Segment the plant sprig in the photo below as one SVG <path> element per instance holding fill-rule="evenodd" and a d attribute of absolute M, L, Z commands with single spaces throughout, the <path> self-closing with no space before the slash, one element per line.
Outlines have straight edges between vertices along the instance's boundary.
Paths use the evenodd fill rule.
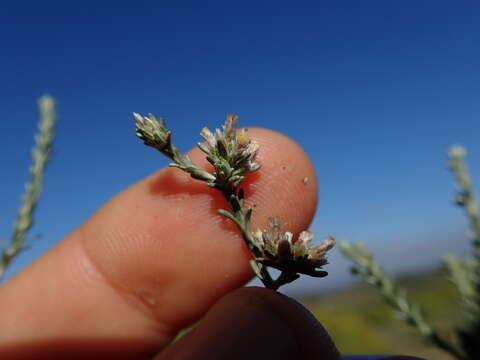
<path fill-rule="evenodd" d="M 464 160 L 467 151 L 462 146 L 453 146 L 449 151 L 449 167 L 455 176 L 458 192 L 454 199 L 455 203 L 464 209 L 469 223 L 472 235 L 472 256 L 463 258 L 451 256 L 447 257 L 444 261 L 451 280 L 457 287 L 466 317 L 466 323 L 463 328 L 459 329 L 457 332 L 463 347 L 473 360 L 480 358 L 480 345 L 479 341 L 480 335 L 480 213 L 477 202 L 472 179 L 467 165 Z"/>
<path fill-rule="evenodd" d="M 398 310 L 402 318 L 415 328 L 435 345 L 451 354 L 459 360 L 475 360 L 480 358 L 480 219 L 480 213 L 473 188 L 473 182 L 467 166 L 464 160 L 466 150 L 460 146 L 455 146 L 449 149 L 449 167 L 454 174 L 458 190 L 454 200 L 456 204 L 464 208 L 472 233 L 472 256 L 462 257 L 450 255 L 444 257 L 443 263 L 449 278 L 457 289 L 465 318 L 465 323 L 455 332 L 451 342 L 441 338 L 438 334 L 424 319 L 418 306 L 409 302 L 406 296 L 406 292 L 385 276 L 373 257 L 365 248 L 362 243 L 340 243 L 340 251 L 355 264 L 351 269 L 353 273 L 374 286 L 381 292 L 387 302 Z"/>
<path fill-rule="evenodd" d="M 313 234 L 304 230 L 296 240 L 291 232 L 282 232 L 279 219 L 270 217 L 268 229 L 253 232 L 250 225 L 253 209 L 245 205 L 245 194 L 241 186 L 246 174 L 260 169 L 261 165 L 255 162 L 259 149 L 258 144 L 251 140 L 246 129 L 242 129 L 238 133 L 236 127 L 237 115 L 228 115 L 222 130 L 218 129 L 213 133 L 207 128 L 202 129 L 201 134 L 206 141 L 196 144 L 206 155 L 206 159 L 212 164 L 214 170 L 213 174 L 202 169 L 192 162 L 190 158 L 173 145 L 171 131 L 166 128 L 164 119 L 158 119 L 152 114 L 144 116 L 134 113 L 136 121 L 136 134 L 148 146 L 155 148 L 172 161 L 169 166 L 178 168 L 188 173 L 194 178 L 206 182 L 207 185 L 220 191 L 228 204 L 228 209 L 219 209 L 218 212 L 235 223 L 243 238 L 252 256 L 250 264 L 254 272 L 267 288 L 276 289 L 297 279 L 302 274 L 318 277 L 325 277 L 328 273 L 319 269 L 327 263 L 326 254 L 333 246 L 335 241 L 332 237 L 328 238 L 315 247 L 309 247 Z M 280 271 L 280 275 L 274 280 L 270 274 L 268 267 L 274 268 Z"/>
<path fill-rule="evenodd" d="M 419 305 L 411 302 L 408 297 L 406 290 L 400 287 L 391 279 L 386 276 L 374 258 L 372 254 L 368 252 L 363 243 L 359 242 L 349 243 L 343 241 L 340 245 L 340 250 L 344 256 L 351 260 L 354 264 L 351 268 L 352 273 L 356 275 L 361 279 L 373 286 L 381 293 L 387 303 L 396 309 L 398 317 L 414 328 L 429 341 L 438 347 L 446 351 L 454 356 L 458 359 L 467 359 L 457 345 L 450 342 L 441 337 L 438 333 L 427 321 L 423 315 Z"/>
<path fill-rule="evenodd" d="M 4 277 L 5 272 L 13 259 L 22 251 L 28 247 L 26 239 L 26 235 L 33 223 L 33 216 L 42 187 L 44 171 L 52 152 L 52 144 L 55 136 L 54 127 L 57 116 L 55 109 L 55 103 L 52 97 L 48 96 L 43 96 L 38 100 L 38 104 L 41 118 L 38 127 L 39 131 L 35 137 L 36 144 L 32 151 L 32 156 L 33 162 L 30 168 L 31 181 L 25 184 L 25 190 L 13 229 L 13 233 L 10 242 L 5 249 L 2 250 L 0 260 L 0 280 Z"/>

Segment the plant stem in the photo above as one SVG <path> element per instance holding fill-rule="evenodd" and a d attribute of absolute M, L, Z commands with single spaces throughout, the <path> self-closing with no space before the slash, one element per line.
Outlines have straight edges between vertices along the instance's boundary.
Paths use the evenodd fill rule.
<path fill-rule="evenodd" d="M 354 262 L 352 269 L 353 273 L 379 290 L 388 304 L 396 309 L 403 320 L 408 324 L 414 327 L 431 342 L 437 346 L 460 360 L 465 360 L 467 359 L 458 348 L 441 337 L 428 323 L 422 314 L 418 305 L 410 302 L 404 289 L 400 288 L 396 283 L 385 275 L 372 255 L 366 249 L 363 244 L 358 242 L 351 244 L 344 242 L 340 244 L 340 250 L 342 254 Z"/>
<path fill-rule="evenodd" d="M 458 205 L 462 206 L 465 211 L 471 227 L 473 235 L 473 253 L 479 263 L 480 263 L 480 216 L 475 193 L 473 189 L 473 182 L 466 164 L 464 161 L 465 151 L 462 147 L 457 146 L 451 148 L 449 152 L 450 156 L 450 161 L 449 165 L 456 179 L 456 182 L 459 189 L 459 194 L 455 199 Z"/>
<path fill-rule="evenodd" d="M 36 145 L 33 150 L 32 155 L 33 162 L 30 168 L 31 181 L 25 185 L 25 190 L 13 229 L 13 232 L 10 243 L 7 248 L 2 251 L 0 262 L 0 281 L 4 276 L 5 272 L 13 259 L 23 250 L 27 247 L 25 238 L 28 231 L 31 227 L 33 223 L 33 216 L 42 187 L 42 182 L 45 168 L 52 152 L 52 145 L 54 138 L 54 127 L 57 116 L 56 115 L 54 99 L 48 96 L 44 96 L 39 99 L 38 104 L 41 117 L 38 127 L 39 131 L 35 137 Z"/>
<path fill-rule="evenodd" d="M 259 169 L 260 165 L 253 162 L 259 147 L 252 146 L 248 137 L 244 133 L 240 133 L 248 143 L 243 143 L 238 147 L 239 141 L 236 137 L 235 128 L 236 115 L 229 115 L 225 124 L 223 134 L 218 128 L 214 135 L 206 128 L 202 129 L 201 135 L 206 139 L 207 143 L 197 143 L 198 147 L 207 155 L 206 159 L 212 164 L 216 174 L 212 174 L 196 166 L 187 155 L 183 154 L 172 144 L 171 133 L 165 126 L 165 122 L 162 118 L 158 119 L 152 114 L 142 118 L 141 114 L 133 113 L 136 120 L 136 134 L 147 145 L 153 147 L 173 161 L 168 166 L 176 167 L 190 174 L 193 178 L 205 181 L 207 185 L 220 191 L 227 202 L 230 211 L 220 209 L 219 213 L 233 221 L 237 226 L 253 258 L 250 263 L 255 273 L 267 288 L 275 289 L 298 278 L 299 274 L 291 269 L 280 269 L 281 275 L 274 281 L 268 271 L 267 265 L 263 263 L 263 252 L 258 246 L 252 235 L 250 227 L 250 220 L 253 209 L 244 206 L 244 193 L 240 186 L 245 174 Z"/>
<path fill-rule="evenodd" d="M 480 214 L 475 195 L 472 178 L 467 165 L 464 160 L 466 150 L 459 146 L 454 146 L 449 151 L 450 160 L 449 166 L 455 177 L 459 190 L 455 200 L 458 205 L 464 208 L 473 236 L 472 246 L 473 258 L 470 260 L 450 260 L 450 269 L 451 275 L 455 277 L 457 281 L 466 280 L 466 284 L 456 283 L 463 301 L 466 305 L 465 310 L 467 317 L 467 322 L 464 329 L 460 329 L 457 331 L 465 351 L 471 359 L 477 359 L 480 355 L 480 346 L 478 340 L 480 336 Z M 462 272 L 454 271 L 456 268 L 451 265 L 456 265 Z M 461 291 L 465 289 L 469 291 Z M 461 277 L 458 275 L 465 275 Z"/>

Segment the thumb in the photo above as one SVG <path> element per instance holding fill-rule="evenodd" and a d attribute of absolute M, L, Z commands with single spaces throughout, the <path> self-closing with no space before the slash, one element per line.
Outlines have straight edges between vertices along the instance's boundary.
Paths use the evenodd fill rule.
<path fill-rule="evenodd" d="M 218 301 L 208 312 L 204 318 L 194 330 L 168 347 L 157 356 L 155 360 L 176 359 L 209 359 L 224 360 L 248 359 L 252 360 L 269 359 L 299 359 L 306 360 L 310 359 L 337 360 L 341 358 L 334 344 L 325 330 L 305 308 L 293 300 L 272 290 L 260 288 L 242 288 L 227 295 Z"/>

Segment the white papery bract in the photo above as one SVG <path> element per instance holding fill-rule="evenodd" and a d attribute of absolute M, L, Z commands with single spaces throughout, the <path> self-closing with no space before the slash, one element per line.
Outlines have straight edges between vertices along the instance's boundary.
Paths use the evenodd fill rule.
<path fill-rule="evenodd" d="M 316 246 L 311 247 L 310 245 L 313 239 L 313 233 L 308 231 L 302 231 L 296 239 L 291 232 L 283 232 L 281 229 L 281 224 L 278 218 L 274 217 L 269 219 L 268 229 L 264 230 L 258 230 L 252 234 L 257 247 L 261 249 L 268 265 L 280 268 L 287 266 L 296 270 L 297 272 L 309 274 L 320 268 L 328 263 L 326 256 L 327 252 L 335 246 L 335 238 L 329 237 Z"/>
<path fill-rule="evenodd" d="M 215 168 L 217 179 L 217 185 L 231 182 L 236 187 L 243 179 L 243 175 L 249 172 L 255 171 L 260 168 L 260 164 L 256 163 L 255 160 L 259 150 L 259 146 L 251 140 L 246 129 L 242 129 L 238 133 L 236 129 L 236 124 L 238 117 L 235 115 L 228 115 L 226 121 L 221 130 L 217 128 L 213 134 L 207 127 L 203 128 L 200 134 L 205 138 L 206 142 L 202 143 L 198 143 L 198 147 L 207 154 L 207 159 Z"/>

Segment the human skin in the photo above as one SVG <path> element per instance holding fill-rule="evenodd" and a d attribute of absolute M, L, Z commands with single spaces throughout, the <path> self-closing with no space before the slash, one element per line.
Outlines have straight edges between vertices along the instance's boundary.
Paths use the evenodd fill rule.
<path fill-rule="evenodd" d="M 340 355 L 326 332 L 307 310 L 291 299 L 271 290 L 256 288 L 238 289 L 253 277 L 248 262 L 249 254 L 235 227 L 229 220 L 218 215 L 217 209 L 227 206 L 221 194 L 177 169 L 166 168 L 138 182 L 112 199 L 83 224 L 67 236 L 48 252 L 0 287 L 0 358 L 14 359 L 152 359 L 222 359 L 339 359 Z M 252 222 L 252 229 L 265 228 L 268 216 L 279 216 L 293 233 L 297 233 L 307 228 L 315 212 L 318 194 L 315 172 L 308 158 L 298 145 L 283 135 L 264 129 L 250 129 L 249 136 L 262 147 L 257 160 L 263 165 L 258 172 L 248 175 L 243 185 L 249 205 L 255 206 Z M 201 318 L 201 322 L 195 330 L 177 342 L 170 344 L 178 331 Z M 210 168 L 198 149 L 189 152 L 193 161 L 205 168 Z M 302 181 L 307 176 L 308 184 Z"/>

